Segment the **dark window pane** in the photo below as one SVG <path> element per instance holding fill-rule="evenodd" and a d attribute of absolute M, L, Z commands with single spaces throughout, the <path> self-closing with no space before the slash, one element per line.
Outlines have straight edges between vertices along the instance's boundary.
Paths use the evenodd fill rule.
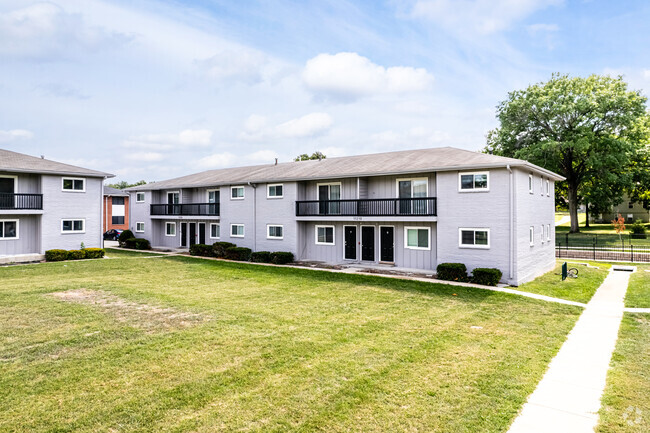
<path fill-rule="evenodd" d="M 16 236 L 16 222 L 10 221 L 6 221 L 4 224 L 4 237 L 7 238 L 15 238 Z"/>
<path fill-rule="evenodd" d="M 481 189 L 487 188 L 487 174 L 476 174 L 478 175 L 474 175 L 474 187 L 477 188 L 483 188 Z"/>
<path fill-rule="evenodd" d="M 73 188 L 73 181 L 70 179 L 64 179 L 63 182 L 63 188 L 67 190 L 72 190 Z"/>
<path fill-rule="evenodd" d="M 82 180 L 74 180 L 74 189 L 77 190 L 83 190 L 84 188 L 84 181 Z"/>
<path fill-rule="evenodd" d="M 282 196 L 283 194 L 283 186 L 281 185 L 279 185 L 273 188 L 275 189 L 274 194 L 276 196 Z"/>
<path fill-rule="evenodd" d="M 83 221 L 79 220 L 75 220 L 73 226 L 75 231 L 82 231 L 83 229 Z"/>
<path fill-rule="evenodd" d="M 63 231 L 71 231 L 72 229 L 72 221 L 70 220 L 67 220 L 63 221 L 63 227 L 62 225 Z"/>
<path fill-rule="evenodd" d="M 428 232 L 427 230 L 418 230 L 418 247 L 423 248 L 428 248 L 429 239 Z"/>
<path fill-rule="evenodd" d="M 112 224 L 119 225 L 124 224 L 125 218 L 124 216 L 112 216 Z"/>
<path fill-rule="evenodd" d="M 334 242 L 333 235 L 333 228 L 326 228 L 326 242 L 328 243 L 332 243 Z"/>
<path fill-rule="evenodd" d="M 474 233 L 473 231 L 463 230 L 461 233 L 461 243 L 464 245 L 473 245 L 474 243 Z"/>
<path fill-rule="evenodd" d="M 475 234 L 475 241 L 476 245 L 488 245 L 488 235 L 487 231 L 476 231 Z"/>
<path fill-rule="evenodd" d="M 474 176 L 472 175 L 461 175 L 461 189 L 473 189 L 474 185 Z"/>
<path fill-rule="evenodd" d="M 0 222 L 0 238 L 4 237 L 4 223 Z"/>
<path fill-rule="evenodd" d="M 123 197 L 113 197 L 112 200 L 112 204 L 115 205 L 124 205 L 125 203 L 125 198 Z"/>

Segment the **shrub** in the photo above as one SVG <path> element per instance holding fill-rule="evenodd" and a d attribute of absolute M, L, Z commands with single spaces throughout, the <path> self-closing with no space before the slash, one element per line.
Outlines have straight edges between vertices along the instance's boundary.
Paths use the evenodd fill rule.
<path fill-rule="evenodd" d="M 226 250 L 229 248 L 236 247 L 236 245 L 232 243 L 226 242 L 217 242 L 212 245 L 213 251 L 212 255 L 215 257 L 220 258 L 224 258 L 226 254 Z"/>
<path fill-rule="evenodd" d="M 634 223 L 629 226 L 629 227 L 631 231 L 631 238 L 636 239 L 646 239 L 647 237 L 645 224 L 640 220 L 636 220 Z"/>
<path fill-rule="evenodd" d="M 105 254 L 105 250 L 100 248 L 87 248 L 83 251 L 85 251 L 86 257 L 88 259 L 94 259 L 103 258 Z"/>
<path fill-rule="evenodd" d="M 130 239 L 135 238 L 135 236 L 132 231 L 128 230 L 125 230 L 120 234 L 118 238 L 118 242 L 120 247 L 125 247 L 126 241 Z"/>
<path fill-rule="evenodd" d="M 225 258 L 230 260 L 245 261 L 249 261 L 251 257 L 252 251 L 250 248 L 238 247 L 231 247 L 226 250 Z"/>
<path fill-rule="evenodd" d="M 461 263 L 442 263 L 437 266 L 437 278 L 442 280 L 453 281 L 467 281 L 468 279 L 466 266 Z"/>
<path fill-rule="evenodd" d="M 473 270 L 472 283 L 490 286 L 496 286 L 500 280 L 502 276 L 502 272 L 498 269 L 494 268 L 476 268 Z"/>
<path fill-rule="evenodd" d="M 190 255 L 197 256 L 209 257 L 213 256 L 213 251 L 212 246 L 204 244 L 195 244 L 191 246 L 190 245 L 189 253 L 190 251 Z"/>
<path fill-rule="evenodd" d="M 271 259 L 272 253 L 267 251 L 260 251 L 256 252 L 251 253 L 251 260 L 252 262 L 265 263 L 271 263 Z"/>
<path fill-rule="evenodd" d="M 285 264 L 293 262 L 294 258 L 294 257 L 293 253 L 289 252 L 273 252 L 271 255 L 271 262 L 275 264 Z"/>
<path fill-rule="evenodd" d="M 53 250 L 49 250 L 45 251 L 45 257 L 46 261 L 50 262 L 61 261 L 67 260 L 68 256 L 68 252 L 66 250 L 58 249 L 51 249 Z"/>
<path fill-rule="evenodd" d="M 146 239 L 142 238 L 136 238 L 135 241 L 135 248 L 139 250 L 150 250 L 151 246 L 150 242 Z"/>
<path fill-rule="evenodd" d="M 120 241 L 120 245 L 126 248 L 133 249 L 137 248 L 136 247 L 136 238 L 134 237 L 126 239 L 122 242 L 123 241 Z"/>
<path fill-rule="evenodd" d="M 70 260 L 78 260 L 83 259 L 87 256 L 86 255 L 84 250 L 71 250 L 67 252 L 67 259 Z"/>

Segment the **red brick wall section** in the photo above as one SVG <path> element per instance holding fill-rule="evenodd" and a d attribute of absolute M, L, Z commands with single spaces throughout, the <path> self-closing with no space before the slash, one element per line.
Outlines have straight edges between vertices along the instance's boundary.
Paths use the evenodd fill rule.
<path fill-rule="evenodd" d="M 103 229 L 103 233 L 111 229 L 118 229 L 125 230 L 129 228 L 129 197 L 125 197 L 125 224 L 112 224 L 112 197 L 104 196 L 104 215 L 102 223 Z"/>

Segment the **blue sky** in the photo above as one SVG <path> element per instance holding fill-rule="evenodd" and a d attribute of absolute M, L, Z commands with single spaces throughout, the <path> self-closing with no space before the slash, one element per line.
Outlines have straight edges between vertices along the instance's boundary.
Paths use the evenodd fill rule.
<path fill-rule="evenodd" d="M 0 4 L 0 147 L 115 173 L 122 180 L 158 180 L 210 168 L 289 161 L 296 154 L 320 150 L 330 156 L 441 146 L 480 150 L 488 130 L 496 126 L 495 107 L 511 91 L 549 78 L 551 73 L 624 75 L 632 88 L 650 92 L 650 1 L 478 0 L 296 1 L 155 0 L 55 0 L 49 1 L 3 0 Z"/>

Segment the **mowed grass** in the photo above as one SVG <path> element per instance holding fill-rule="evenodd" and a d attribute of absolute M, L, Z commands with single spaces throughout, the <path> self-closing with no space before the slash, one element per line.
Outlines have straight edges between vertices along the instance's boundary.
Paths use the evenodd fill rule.
<path fill-rule="evenodd" d="M 637 267 L 637 271 L 631 275 L 625 300 L 625 307 L 650 308 L 650 271 L 650 265 L 644 264 L 632 264 Z"/>
<path fill-rule="evenodd" d="M 611 363 L 611 367 L 608 373 L 607 384 L 602 400 L 599 425 L 595 431 L 602 433 L 633 433 L 650 431 L 650 314 L 625 314 L 620 328 L 618 342 Z"/>
<path fill-rule="evenodd" d="M 578 269 L 578 278 L 568 278 L 562 281 L 561 274 L 563 260 L 558 260 L 554 270 L 543 275 L 530 282 L 521 285 L 515 288 L 516 290 L 544 295 L 562 299 L 585 303 L 591 299 L 608 274 L 611 264 L 598 262 L 591 262 L 590 264 L 599 268 L 585 266 L 584 264 L 568 263 L 568 268 L 574 268 Z"/>
<path fill-rule="evenodd" d="M 138 258 L 150 256 L 162 256 L 165 254 L 156 253 L 149 251 L 137 251 L 127 250 L 116 248 L 105 248 L 106 253 L 105 256 L 109 258 L 119 258 L 134 257 Z"/>
<path fill-rule="evenodd" d="M 178 432 L 189 431 L 305 432 L 314 431 L 343 432 L 416 431 L 439 432 L 505 432 L 570 331 L 582 309 L 484 290 L 385 278 L 210 261 L 178 256 L 152 259 L 127 258 L 0 268 L 0 431 L 94 432 L 99 431 Z"/>

